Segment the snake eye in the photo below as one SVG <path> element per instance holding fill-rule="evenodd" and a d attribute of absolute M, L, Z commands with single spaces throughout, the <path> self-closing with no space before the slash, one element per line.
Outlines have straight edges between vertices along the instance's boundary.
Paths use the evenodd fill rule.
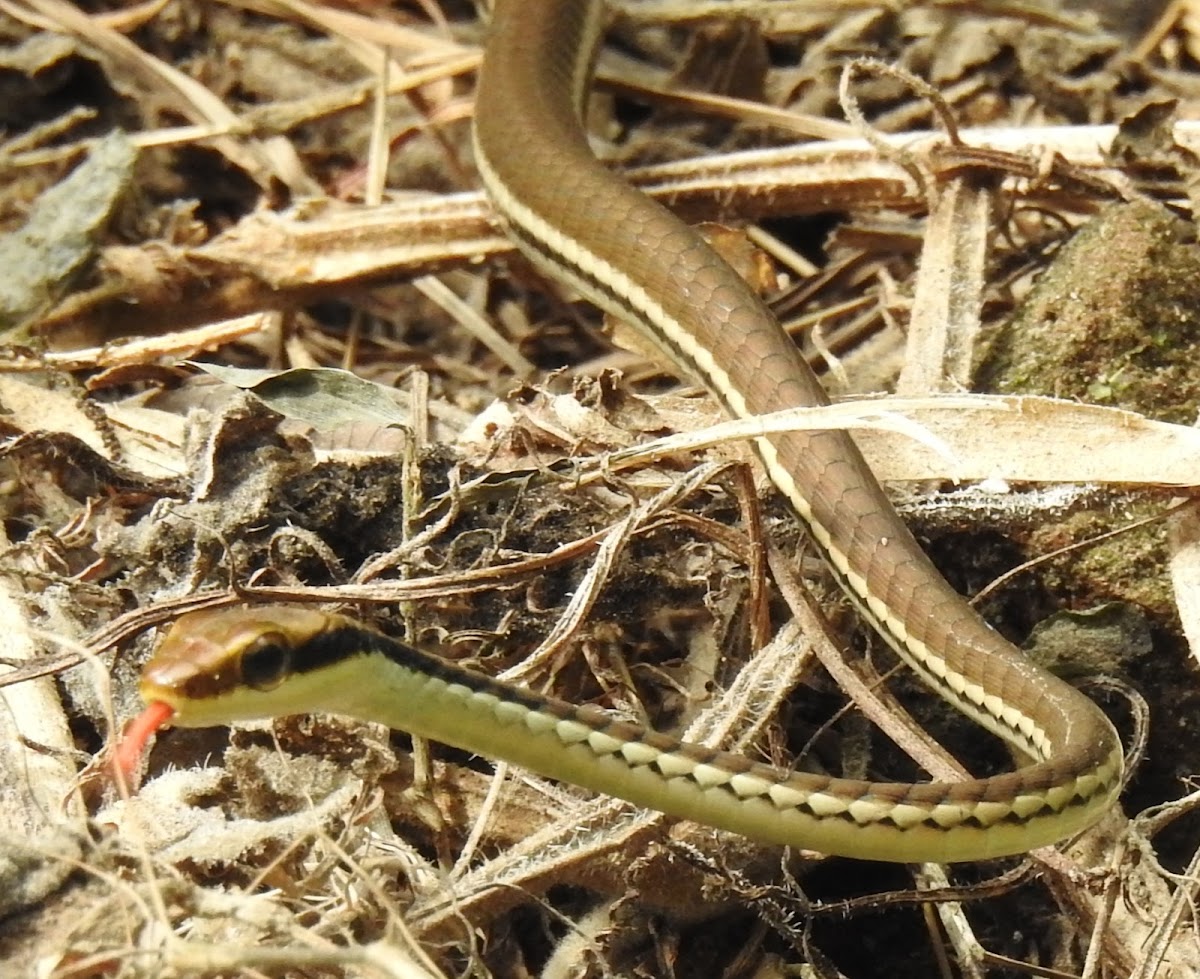
<path fill-rule="evenodd" d="M 290 670 L 292 649 L 288 639 L 279 632 L 268 632 L 257 637 L 244 648 L 241 655 L 240 668 L 243 682 L 248 686 L 259 691 L 269 691 L 279 686 Z"/>

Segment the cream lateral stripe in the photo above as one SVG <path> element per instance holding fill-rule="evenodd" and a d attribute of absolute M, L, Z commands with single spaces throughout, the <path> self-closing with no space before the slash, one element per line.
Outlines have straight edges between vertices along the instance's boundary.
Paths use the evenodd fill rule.
<path fill-rule="evenodd" d="M 142 697 L 168 706 L 181 726 L 200 726 L 256 717 L 325 710 L 376 721 L 644 806 L 768 842 L 863 858 L 905 862 L 973 860 L 1022 852 L 1063 838 L 1095 822 L 1117 797 L 1124 765 L 1120 743 L 1110 721 L 1087 697 L 1030 662 L 986 625 L 937 573 L 892 507 L 849 437 L 840 432 L 795 432 L 756 440 L 766 473 L 805 524 L 852 602 L 923 680 L 955 707 L 1035 760 L 1014 772 L 960 783 L 881 783 L 784 772 L 613 719 L 595 708 L 578 708 L 471 673 L 342 618 L 293 606 L 200 612 L 177 621 L 143 675 Z M 604 8 L 597 0 L 497 0 L 477 95 L 474 140 L 482 183 L 517 246 L 534 262 L 639 329 L 678 369 L 702 381 L 731 415 L 744 417 L 826 401 L 797 349 L 752 291 L 694 232 L 595 163 L 578 119 Z"/>
<path fill-rule="evenodd" d="M 1105 777 L 1080 780 L 1005 800 L 963 800 L 957 785 L 859 782 L 783 771 L 733 755 L 677 741 L 592 708 L 580 708 L 508 686 L 391 639 L 343 617 L 297 607 L 269 606 L 192 613 L 174 624 L 144 672 L 141 691 L 145 700 L 169 705 L 179 726 L 202 726 L 242 719 L 324 709 L 375 721 L 454 746 L 514 762 L 536 772 L 757 839 L 863 858 L 953 861 L 1020 852 L 1044 842 L 1050 834 L 1086 826 L 1109 801 Z M 267 678 L 256 686 L 243 678 Z M 1106 767 L 1120 764 L 1119 753 Z"/>
<path fill-rule="evenodd" d="M 690 375 L 718 391 L 727 410 L 736 417 L 748 417 L 750 413 L 740 390 L 732 383 L 728 374 L 713 359 L 711 352 L 698 343 L 695 336 L 676 320 L 639 285 L 579 242 L 568 238 L 511 195 L 488 162 L 487 156 L 476 139 L 475 148 L 476 166 L 489 197 L 498 211 L 533 241 L 531 256 L 538 265 L 566 281 L 592 301 L 606 308 L 615 307 L 647 340 L 666 355 L 667 359 L 684 367 Z M 580 273 L 580 269 L 589 269 L 596 282 L 604 283 L 607 289 L 602 291 Z M 795 499 L 804 501 L 798 492 Z"/>

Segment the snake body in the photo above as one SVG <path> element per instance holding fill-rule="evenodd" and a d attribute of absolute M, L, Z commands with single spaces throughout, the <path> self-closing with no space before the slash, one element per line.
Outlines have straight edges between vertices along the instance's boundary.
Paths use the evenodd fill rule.
<path fill-rule="evenodd" d="M 852 440 L 843 432 L 798 432 L 759 438 L 754 446 L 766 473 L 807 528 L 845 592 L 898 655 L 947 701 L 1016 748 L 1030 763 L 1011 773 L 959 783 L 880 783 L 784 772 L 614 720 L 602 711 L 546 699 L 459 669 L 340 617 L 287 607 L 200 613 L 178 620 L 144 674 L 142 696 L 172 711 L 174 723 L 192 727 L 251 717 L 327 709 L 378 721 L 646 806 L 765 841 L 857 857 L 907 862 L 972 860 L 1026 851 L 1064 838 L 1099 819 L 1120 789 L 1123 761 L 1119 738 L 1103 711 L 1074 688 L 1036 666 L 989 627 L 941 577 L 897 515 Z M 827 404 L 825 391 L 758 295 L 692 230 L 597 162 L 579 122 L 605 13 L 601 0 L 497 0 L 476 100 L 474 154 L 484 187 L 512 240 L 531 261 L 636 328 L 665 361 L 705 386 L 732 417 L 743 418 L 797 406 Z"/>

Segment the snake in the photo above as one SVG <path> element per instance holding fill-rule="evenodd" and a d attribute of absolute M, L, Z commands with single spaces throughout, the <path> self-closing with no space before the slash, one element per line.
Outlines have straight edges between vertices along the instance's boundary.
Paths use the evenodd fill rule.
<path fill-rule="evenodd" d="M 176 620 L 142 673 L 143 732 L 169 724 L 190 727 L 308 712 L 339 713 L 386 725 L 664 813 L 768 843 L 851 857 L 898 862 L 959 862 L 1019 854 L 1068 838 L 1098 821 L 1120 793 L 1124 760 L 1120 738 L 1107 716 L 1089 697 L 1031 661 L 987 624 L 938 572 L 897 513 L 849 434 L 838 429 L 758 436 L 752 446 L 766 475 L 800 521 L 853 605 L 910 669 L 956 709 L 1009 744 L 1021 763 L 1011 771 L 964 781 L 884 782 L 789 770 L 667 736 L 592 705 L 572 705 L 473 672 L 340 615 L 300 606 L 258 606 L 194 612 Z M 473 131 L 475 163 L 486 195 L 513 244 L 535 267 L 631 326 L 667 365 L 706 388 L 730 417 L 744 419 L 786 408 L 827 405 L 830 399 L 797 347 L 756 292 L 690 227 L 596 159 L 584 127 L 584 109 L 609 11 L 601 0 L 496 0 L 477 87 Z"/>

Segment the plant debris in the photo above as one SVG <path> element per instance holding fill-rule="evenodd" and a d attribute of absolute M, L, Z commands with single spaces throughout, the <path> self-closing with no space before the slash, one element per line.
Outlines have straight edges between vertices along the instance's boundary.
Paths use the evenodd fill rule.
<path fill-rule="evenodd" d="M 967 977 L 1013 970 L 1149 978 L 1200 974 L 1191 898 L 1197 855 L 1193 788 L 1200 766 L 1194 651 L 1200 531 L 1186 497 L 1199 482 L 1195 387 L 1200 33 L 1193 3 L 1021 2 L 890 4 L 616 2 L 588 114 L 594 145 L 638 187 L 699 224 L 761 290 L 840 402 L 821 414 L 774 423 L 849 426 L 950 581 L 984 597 L 983 614 L 1017 642 L 1038 628 L 1043 654 L 1075 679 L 1119 671 L 1096 695 L 1144 758 L 1116 813 L 1065 850 L 946 872 L 858 864 L 753 844 L 341 717 L 291 717 L 224 730 L 165 730 L 149 715 L 116 759 L 135 795 L 122 794 L 107 765 L 124 724 L 142 711 L 136 680 L 160 627 L 188 609 L 267 600 L 325 602 L 473 668 L 779 764 L 891 779 L 1008 769 L 1007 753 L 915 686 L 856 628 L 781 502 L 755 484 L 746 422 L 720 428 L 717 408 L 514 254 L 477 187 L 468 133 L 486 4 L 430 0 L 406 5 L 160 0 L 126 6 L 11 0 L 0 10 L 0 259 L 0 483 L 5 510 L 0 607 L 8 638 L 3 662 L 0 959 L 14 975 L 590 975 L 927 977 L 945 960 Z"/>

